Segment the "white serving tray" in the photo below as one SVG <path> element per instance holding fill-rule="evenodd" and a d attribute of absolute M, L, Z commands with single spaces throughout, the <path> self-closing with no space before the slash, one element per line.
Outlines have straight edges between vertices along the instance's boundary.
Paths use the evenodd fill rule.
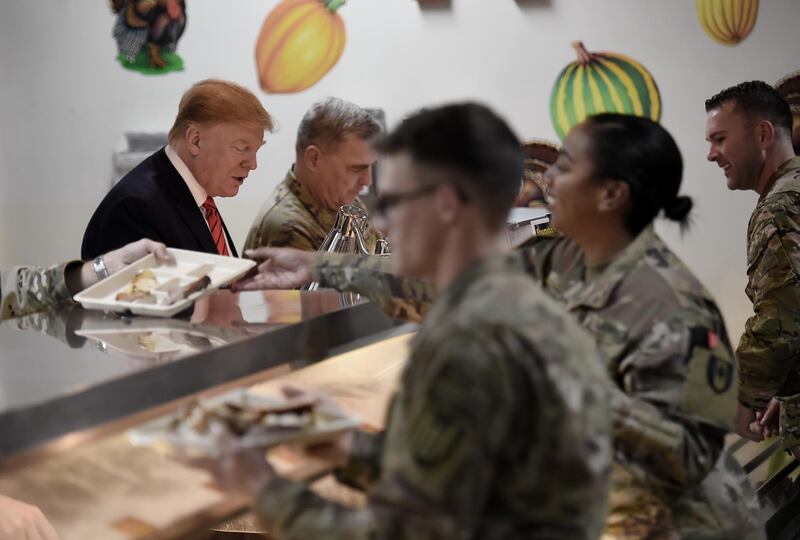
<path fill-rule="evenodd" d="M 160 265 L 153 254 L 149 254 L 120 271 L 88 288 L 74 297 L 75 301 L 81 303 L 84 308 L 118 312 L 130 312 L 134 314 L 161 317 L 170 317 L 186 309 L 196 300 L 209 294 L 243 275 L 250 269 L 256 265 L 256 261 L 192 251 L 168 248 L 177 263 L 173 265 Z M 208 287 L 172 304 L 166 305 L 119 301 L 115 299 L 116 295 L 127 287 L 138 272 L 145 269 L 151 269 L 160 285 L 177 278 L 181 287 L 207 274 L 211 281 Z"/>
<path fill-rule="evenodd" d="M 359 419 L 348 415 L 339 410 L 327 409 L 323 406 L 318 406 L 315 413 L 316 421 L 314 425 L 298 429 L 268 430 L 235 438 L 229 434 L 197 433 L 190 429 L 172 430 L 170 426 L 176 417 L 177 413 L 158 418 L 128 431 L 129 442 L 137 446 L 167 446 L 188 456 L 218 456 L 227 450 L 240 449 L 266 449 L 283 444 L 301 444 L 308 445 L 332 439 L 343 433 L 358 428 L 361 423 Z M 279 403 L 280 399 L 250 393 L 245 389 L 235 389 L 217 396 L 203 400 L 204 405 L 212 407 L 225 402 L 242 403 L 249 400 L 265 403 Z"/>

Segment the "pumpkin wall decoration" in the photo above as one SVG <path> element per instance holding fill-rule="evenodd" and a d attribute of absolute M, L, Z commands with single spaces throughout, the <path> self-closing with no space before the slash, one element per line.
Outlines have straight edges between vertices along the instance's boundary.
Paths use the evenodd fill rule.
<path fill-rule="evenodd" d="M 335 66 L 344 49 L 346 38 L 344 23 L 337 11 L 346 0 L 282 0 L 270 13 L 264 23 L 256 45 L 255 55 L 261 89 L 269 93 L 294 93 L 302 91 L 314 85 Z"/>
<path fill-rule="evenodd" d="M 793 120 L 792 139 L 792 143 L 796 154 L 800 155 L 800 71 L 796 71 L 781 78 L 775 85 L 776 90 L 782 95 L 789 105 L 792 115 Z"/>
<path fill-rule="evenodd" d="M 661 98 L 656 84 L 650 72 L 636 60 L 622 54 L 610 52 L 589 53 L 580 41 L 572 44 L 577 54 L 577 61 L 569 64 L 562 71 L 557 79 L 551 94 L 550 107 L 552 121 L 558 136 L 563 140 L 570 129 L 591 115 L 606 112 L 612 112 L 637 115 L 659 121 L 661 113 Z"/>
<path fill-rule="evenodd" d="M 749 35 L 755 25 L 759 6 L 759 0 L 696 0 L 697 13 L 702 27 L 708 36 L 722 45 L 733 46 L 739 43 Z"/>

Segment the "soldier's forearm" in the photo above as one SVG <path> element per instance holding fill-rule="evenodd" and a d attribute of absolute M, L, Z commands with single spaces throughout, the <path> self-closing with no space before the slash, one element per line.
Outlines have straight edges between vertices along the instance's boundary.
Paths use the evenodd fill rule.
<path fill-rule="evenodd" d="M 639 472 L 668 486 L 681 488 L 699 484 L 715 464 L 722 447 L 722 437 L 715 441 L 708 440 L 701 427 L 688 425 L 670 417 L 649 402 L 626 395 L 620 389 L 615 389 L 613 401 L 614 419 L 614 446 L 623 456 L 623 465 L 627 462 L 635 465 Z"/>
<path fill-rule="evenodd" d="M 0 319 L 16 317 L 36 312 L 51 307 L 69 299 L 71 295 L 65 280 L 65 270 L 76 262 L 54 266 L 46 269 L 37 267 L 18 267 L 0 273 Z"/>
<path fill-rule="evenodd" d="M 419 322 L 436 298 L 436 292 L 433 285 L 422 281 L 397 275 L 392 272 L 390 257 L 372 256 L 348 256 L 324 254 L 320 256 L 314 270 L 314 276 L 322 285 L 344 291 L 356 292 L 368 298 L 382 309 L 390 317 L 411 322 Z"/>
<path fill-rule="evenodd" d="M 762 308 L 759 313 L 750 318 L 747 322 L 737 352 L 739 363 L 739 401 L 744 405 L 755 410 L 764 409 L 771 398 L 779 394 L 800 353 L 796 337 L 800 330 L 789 323 L 781 324 L 781 320 L 772 320 L 764 314 Z M 777 309 L 769 311 L 781 312 Z"/>

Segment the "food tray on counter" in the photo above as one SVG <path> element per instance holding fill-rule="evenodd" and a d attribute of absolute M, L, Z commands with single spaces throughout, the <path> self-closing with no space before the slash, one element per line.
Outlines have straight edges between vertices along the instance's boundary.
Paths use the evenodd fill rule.
<path fill-rule="evenodd" d="M 245 420 L 246 429 L 242 429 L 242 421 L 252 410 L 262 407 L 280 407 L 289 402 L 277 398 L 254 394 L 242 389 L 236 389 L 193 404 L 176 413 L 165 416 L 128 431 L 129 441 L 135 445 L 144 446 L 167 447 L 189 456 L 216 456 L 230 449 L 266 449 L 286 443 L 296 443 L 311 444 L 334 438 L 359 426 L 361 421 L 335 408 L 319 403 L 308 412 L 311 416 L 296 425 L 284 426 L 285 418 L 266 428 L 263 420 Z M 247 410 L 221 422 L 218 417 L 211 420 L 213 412 L 223 410 L 227 404 Z M 235 429 L 228 426 L 229 422 L 238 423 Z M 201 416 L 208 416 L 198 421 Z"/>
<path fill-rule="evenodd" d="M 171 265 L 160 264 L 153 254 L 149 254 L 120 271 L 88 288 L 74 297 L 75 301 L 81 303 L 84 308 L 118 312 L 129 312 L 134 314 L 161 317 L 170 317 L 191 306 L 194 301 L 207 295 L 240 277 L 256 265 L 256 261 L 192 251 L 168 248 L 177 263 Z M 155 281 L 154 292 L 176 291 L 208 275 L 208 284 L 201 289 L 170 303 L 162 303 L 158 301 L 148 302 L 141 299 L 130 301 L 117 298 L 131 288 L 133 282 L 149 271 Z"/>

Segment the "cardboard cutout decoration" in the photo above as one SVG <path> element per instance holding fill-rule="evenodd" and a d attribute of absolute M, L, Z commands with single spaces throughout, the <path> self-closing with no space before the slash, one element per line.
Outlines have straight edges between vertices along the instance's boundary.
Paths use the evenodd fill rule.
<path fill-rule="evenodd" d="M 700 23 L 705 33 L 715 41 L 723 45 L 732 46 L 738 44 L 750 34 L 756 22 L 759 5 L 759 0 L 696 0 L 696 8 Z"/>
<path fill-rule="evenodd" d="M 298 93 L 314 85 L 335 66 L 342 54 L 346 43 L 345 23 L 336 11 L 345 4 L 345 0 L 284 0 L 274 8 L 265 21 L 257 41 L 255 53 L 258 74 L 261 88 L 267 93 Z"/>
<path fill-rule="evenodd" d="M 522 181 L 522 187 L 514 203 L 514 207 L 528 207 L 533 208 L 546 206 L 544 198 L 546 189 L 543 176 L 546 171 L 558 158 L 559 148 L 557 144 L 544 140 L 535 140 L 522 144 L 525 155 L 525 169 Z"/>
<path fill-rule="evenodd" d="M 550 107 L 552 122 L 559 137 L 562 141 L 570 129 L 582 121 L 588 116 L 604 112 L 613 112 L 646 117 L 658 122 L 661 114 L 661 100 L 658 88 L 650 72 L 636 60 L 622 54 L 610 52 L 589 53 L 581 42 L 575 42 L 571 43 L 577 54 L 577 61 L 566 66 L 557 79 L 552 91 Z"/>
<path fill-rule="evenodd" d="M 788 74 L 778 81 L 775 85 L 776 90 L 785 98 L 789 105 L 792 113 L 793 122 L 792 139 L 792 143 L 796 154 L 800 155 L 800 70 Z"/>
<path fill-rule="evenodd" d="M 117 58 L 124 68 L 147 74 L 161 74 L 183 69 L 183 60 L 175 53 L 177 44 L 185 29 L 186 23 L 186 9 L 185 0 L 111 0 L 111 7 L 117 18 L 113 31 L 113 36 L 117 42 L 119 54 Z"/>

